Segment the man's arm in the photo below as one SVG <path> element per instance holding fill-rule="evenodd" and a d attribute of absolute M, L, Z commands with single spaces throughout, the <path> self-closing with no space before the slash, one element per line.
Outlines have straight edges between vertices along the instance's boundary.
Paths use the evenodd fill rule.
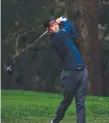
<path fill-rule="evenodd" d="M 71 24 L 67 18 L 61 17 L 57 19 L 56 18 L 56 22 L 62 26 L 64 27 L 62 28 L 66 31 L 70 31 L 71 33 L 72 39 L 74 39 L 78 37 L 78 34 L 73 24 Z"/>

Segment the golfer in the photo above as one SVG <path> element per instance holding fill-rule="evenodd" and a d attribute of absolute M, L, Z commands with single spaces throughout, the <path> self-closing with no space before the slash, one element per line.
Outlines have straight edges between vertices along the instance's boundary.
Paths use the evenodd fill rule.
<path fill-rule="evenodd" d="M 74 27 L 74 25 L 70 23 L 68 19 L 64 17 L 60 17 L 55 20 L 51 21 L 49 20 L 45 21 L 44 26 L 47 28 L 52 40 L 52 43 L 57 53 L 61 59 L 63 67 L 62 71 L 60 75 L 60 79 L 63 91 L 63 99 L 60 103 L 59 107 L 57 109 L 56 114 L 51 123 L 58 123 L 62 120 L 64 116 L 66 111 L 70 105 L 75 95 L 76 107 L 76 109 L 77 123 L 85 123 L 85 100 L 87 88 L 87 70 L 85 66 L 84 62 L 81 56 L 79 51 L 75 45 L 74 46 L 73 40 L 77 38 L 78 36 L 78 34 Z M 61 26 L 64 28 L 60 29 L 60 27 Z"/>

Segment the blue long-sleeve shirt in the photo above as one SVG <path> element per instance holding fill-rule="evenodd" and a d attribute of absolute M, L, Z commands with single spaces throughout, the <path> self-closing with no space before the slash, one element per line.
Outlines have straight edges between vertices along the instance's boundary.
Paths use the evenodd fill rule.
<path fill-rule="evenodd" d="M 75 45 L 74 46 L 73 40 L 78 37 L 78 34 L 74 27 L 73 23 L 72 25 L 68 20 L 64 21 L 61 21 L 60 25 L 63 26 L 63 29 L 59 30 L 57 33 L 52 36 L 52 41 L 53 45 L 56 50 L 57 53 L 62 60 L 62 64 L 64 69 L 74 68 L 82 66 L 85 66 L 82 58 L 79 51 Z"/>

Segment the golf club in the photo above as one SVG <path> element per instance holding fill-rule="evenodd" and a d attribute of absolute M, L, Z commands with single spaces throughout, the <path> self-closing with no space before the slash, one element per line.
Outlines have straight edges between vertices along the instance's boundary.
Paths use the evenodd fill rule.
<path fill-rule="evenodd" d="M 39 36 L 40 37 L 36 39 L 33 43 L 23 50 L 23 52 L 21 52 L 19 56 L 15 59 L 14 60 L 16 61 L 22 57 L 26 51 L 30 48 L 41 38 L 49 31 L 47 29 L 43 34 Z M 13 68 L 13 64 L 15 63 L 11 62 L 14 63 L 7 66 L 6 70 L 10 76 L 11 75 L 12 75 Z"/>

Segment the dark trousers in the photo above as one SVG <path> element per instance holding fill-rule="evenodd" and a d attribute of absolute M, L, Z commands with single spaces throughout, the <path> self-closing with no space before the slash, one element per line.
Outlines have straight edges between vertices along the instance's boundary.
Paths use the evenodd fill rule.
<path fill-rule="evenodd" d="M 73 70 L 75 69 L 67 70 L 63 70 L 61 74 L 61 83 L 63 90 L 63 95 L 64 99 L 61 102 L 57 110 L 56 115 L 53 120 L 53 123 L 59 123 L 63 118 L 65 113 L 72 101 L 74 96 L 75 96 L 76 106 L 77 123 L 85 123 L 85 100 L 87 88 L 87 69 L 85 68 L 82 70 Z"/>

